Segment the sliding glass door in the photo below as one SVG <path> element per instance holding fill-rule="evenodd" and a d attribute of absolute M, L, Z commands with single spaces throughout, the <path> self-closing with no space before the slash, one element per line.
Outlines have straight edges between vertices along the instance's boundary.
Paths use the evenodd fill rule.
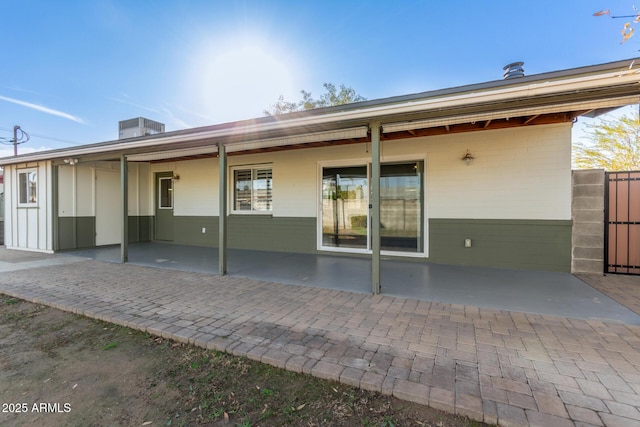
<path fill-rule="evenodd" d="M 380 202 L 381 218 L 381 250 L 393 252 L 424 253 L 424 242 L 423 177 L 424 161 L 385 164 L 381 164 Z"/>
<path fill-rule="evenodd" d="M 339 248 L 368 249 L 368 189 L 367 166 L 361 166 L 323 168 L 322 185 L 322 246 Z"/>
<path fill-rule="evenodd" d="M 369 204 L 370 178 L 368 165 L 322 167 L 321 247 L 333 250 L 337 249 L 356 252 L 367 252 L 371 249 Z M 381 186 L 380 190 L 381 204 L 381 249 L 388 253 L 411 254 L 423 254 L 425 237 L 424 224 L 424 160 L 387 163 L 381 165 Z"/>

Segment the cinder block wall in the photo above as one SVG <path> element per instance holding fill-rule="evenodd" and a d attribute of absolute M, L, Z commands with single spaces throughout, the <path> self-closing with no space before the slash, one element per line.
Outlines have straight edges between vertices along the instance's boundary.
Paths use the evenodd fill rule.
<path fill-rule="evenodd" d="M 595 170 L 572 170 L 572 264 L 571 269 L 572 273 L 583 273 L 602 274 L 604 269 L 604 212 L 605 174 L 604 170 L 599 169 Z"/>

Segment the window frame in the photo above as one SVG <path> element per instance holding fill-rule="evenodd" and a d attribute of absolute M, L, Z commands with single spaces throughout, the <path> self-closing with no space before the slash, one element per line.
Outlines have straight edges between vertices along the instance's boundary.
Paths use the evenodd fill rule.
<path fill-rule="evenodd" d="M 320 252 L 340 252 L 366 254 L 371 254 L 372 250 L 370 246 L 370 234 L 368 234 L 368 244 L 366 249 L 360 249 L 326 246 L 323 244 L 322 221 L 322 190 L 323 168 L 358 166 L 367 165 L 367 171 L 369 190 L 368 198 L 370 196 L 371 188 L 371 157 L 357 157 L 344 160 L 325 160 L 317 162 L 316 197 L 317 210 L 316 217 L 316 249 Z M 422 214 L 423 218 L 422 229 L 423 231 L 422 252 L 410 252 L 386 250 L 381 249 L 380 253 L 384 256 L 396 256 L 406 258 L 429 258 L 429 218 L 428 179 L 427 175 L 428 163 L 428 159 L 426 154 L 418 153 L 414 155 L 400 155 L 384 156 L 381 160 L 381 166 L 387 164 L 421 161 L 423 162 L 422 191 Z M 370 211 L 367 220 L 368 233 L 370 233 Z"/>
<path fill-rule="evenodd" d="M 172 176 L 171 177 L 167 176 L 168 177 L 158 177 L 158 199 L 157 208 L 161 210 L 174 210 L 174 180 Z M 171 206 L 162 206 L 162 184 L 161 184 L 163 180 L 169 180 L 171 187 L 169 188 L 170 192 L 170 200 Z"/>
<path fill-rule="evenodd" d="M 18 207 L 38 207 L 38 172 L 37 168 L 27 168 L 23 169 L 17 169 L 17 197 Z M 29 176 L 31 173 L 35 174 L 35 183 L 34 194 L 35 200 L 31 201 L 29 199 L 30 192 L 29 189 Z M 26 188 L 26 192 L 24 195 L 27 201 L 23 201 L 22 195 L 23 196 L 21 184 L 21 175 L 25 175 L 27 184 Z"/>
<path fill-rule="evenodd" d="M 230 189 L 229 194 L 229 211 L 231 214 L 250 215 L 273 215 L 273 163 L 266 163 L 264 164 L 238 165 L 230 168 L 230 174 L 229 185 Z M 270 170 L 270 200 L 267 202 L 270 209 L 264 210 L 260 210 L 254 209 L 255 200 L 254 197 L 254 183 L 257 179 L 257 171 L 262 170 Z M 236 171 L 250 171 L 251 175 L 250 196 L 250 209 L 246 210 L 238 209 L 236 207 Z"/>

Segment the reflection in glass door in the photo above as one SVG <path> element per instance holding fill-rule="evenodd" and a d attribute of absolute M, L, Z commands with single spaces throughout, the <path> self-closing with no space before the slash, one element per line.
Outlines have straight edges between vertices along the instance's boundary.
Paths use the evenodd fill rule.
<path fill-rule="evenodd" d="M 391 162 L 381 164 L 380 193 L 380 226 L 381 250 L 389 253 L 412 254 L 424 254 L 425 230 L 424 191 L 424 161 L 414 161 Z M 341 248 L 359 251 L 369 251 L 371 247 L 370 239 L 369 184 L 368 166 L 322 167 L 322 248 Z"/>
<path fill-rule="evenodd" d="M 368 250 L 368 183 L 366 166 L 354 166 L 352 167 L 337 167 L 323 168 L 322 187 L 322 246 L 328 247 L 362 249 Z"/>
<path fill-rule="evenodd" d="M 423 253 L 424 236 L 423 181 L 424 161 L 415 161 L 417 162 L 381 164 L 380 200 L 381 220 L 381 249 L 385 251 L 417 253 Z"/>

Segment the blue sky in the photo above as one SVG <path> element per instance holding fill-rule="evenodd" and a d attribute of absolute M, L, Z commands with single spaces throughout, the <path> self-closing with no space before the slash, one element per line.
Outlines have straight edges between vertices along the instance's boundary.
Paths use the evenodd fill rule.
<path fill-rule="evenodd" d="M 11 138 L 13 125 L 20 125 L 32 138 L 19 148 L 20 153 L 117 139 L 117 121 L 142 116 L 165 123 L 167 131 L 257 117 L 282 95 L 288 100 L 298 100 L 300 89 L 320 95 L 324 81 L 351 86 L 367 100 L 500 79 L 504 64 L 524 60 L 526 75 L 619 60 L 640 56 L 640 35 L 621 45 L 620 29 L 625 21 L 592 16 L 594 12 L 608 8 L 615 14 L 633 14 L 633 3 L 624 1 L 441 1 L 209 1 L 130 0 L 60 1 L 4 0 L 0 5 L 0 14 L 3 18 L 0 46 L 3 60 L 0 83 L 0 137 Z M 0 157 L 12 154 L 12 147 L 0 145 Z"/>

